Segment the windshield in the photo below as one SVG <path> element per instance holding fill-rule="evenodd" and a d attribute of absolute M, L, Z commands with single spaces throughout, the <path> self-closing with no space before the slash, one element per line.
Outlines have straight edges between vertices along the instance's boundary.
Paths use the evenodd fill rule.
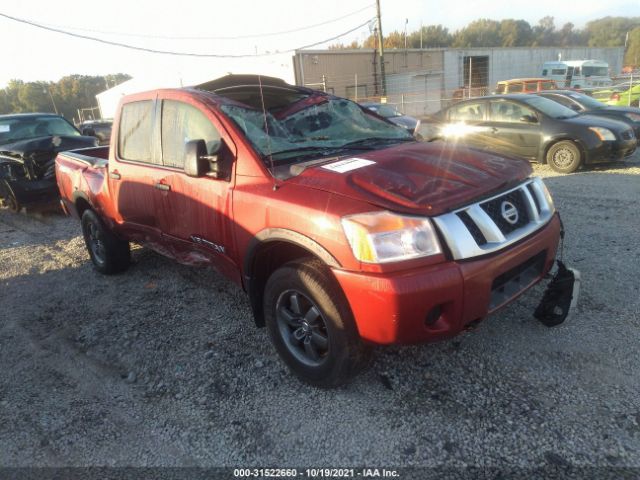
<path fill-rule="evenodd" d="M 552 100 L 539 96 L 534 95 L 522 99 L 523 102 L 543 113 L 548 116 L 557 119 L 565 119 L 574 117 L 578 115 L 576 112 Z"/>
<path fill-rule="evenodd" d="M 579 93 L 569 93 L 568 96 L 575 100 L 588 109 L 599 109 L 605 107 L 605 105 L 597 100 L 587 95 Z"/>
<path fill-rule="evenodd" d="M 602 66 L 583 66 L 582 69 L 583 74 L 585 77 L 594 76 L 601 76 L 608 77 L 608 67 Z"/>
<path fill-rule="evenodd" d="M 373 144 L 389 144 L 402 141 L 413 140 L 412 135 L 405 129 L 366 114 L 358 105 L 349 100 L 337 98 L 328 98 L 299 109 L 292 109 L 293 113 L 281 117 L 249 107 L 234 105 L 222 105 L 220 109 L 236 123 L 263 158 L 271 157 L 274 161 L 282 163 L 293 163 L 306 157 L 313 156 L 317 158 L 336 154 L 339 150 L 360 149 L 364 150 L 371 149 Z"/>
<path fill-rule="evenodd" d="M 12 143 L 18 141 L 47 136 L 79 136 L 81 135 L 75 128 L 62 118 L 50 116 L 45 116 L 41 117 L 9 118 L 0 119 L 0 145 Z"/>

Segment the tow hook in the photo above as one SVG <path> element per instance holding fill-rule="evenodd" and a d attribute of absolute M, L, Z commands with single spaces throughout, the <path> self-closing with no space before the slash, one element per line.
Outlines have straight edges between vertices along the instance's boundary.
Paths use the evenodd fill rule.
<path fill-rule="evenodd" d="M 539 304 L 534 313 L 534 317 L 538 319 L 544 325 L 550 327 L 556 326 L 564 322 L 567 318 L 575 309 L 578 300 L 580 285 L 580 272 L 572 268 L 567 268 L 561 260 L 557 260 L 558 270 L 548 285 Z"/>

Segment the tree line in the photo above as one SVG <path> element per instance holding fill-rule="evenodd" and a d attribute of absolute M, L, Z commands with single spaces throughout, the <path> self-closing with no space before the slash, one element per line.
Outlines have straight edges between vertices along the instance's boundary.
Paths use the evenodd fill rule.
<path fill-rule="evenodd" d="M 63 77 L 57 82 L 48 82 L 44 81 L 26 82 L 19 80 L 11 80 L 5 88 L 0 90 L 0 114 L 27 112 L 57 112 L 69 120 L 74 121 L 78 119 L 78 109 L 96 107 L 96 94 L 113 87 L 131 78 L 128 74 L 119 73 L 105 76 L 72 75 Z"/>
<path fill-rule="evenodd" d="M 442 25 L 428 25 L 406 34 L 406 48 L 443 48 L 447 47 L 460 48 L 483 47 L 570 47 L 575 46 L 608 47 L 627 46 L 624 64 L 637 66 L 640 61 L 640 17 L 606 17 L 588 22 L 583 29 L 578 29 L 570 21 L 558 29 L 552 16 L 544 16 L 537 24 L 532 26 L 525 20 L 506 19 L 499 21 L 487 19 L 478 19 L 459 30 L 452 32 Z M 384 35 L 384 47 L 388 49 L 405 49 L 405 32 L 395 30 Z M 348 44 L 332 44 L 329 49 L 356 48 L 377 48 L 377 38 L 373 34 L 361 43 L 355 41 Z"/>

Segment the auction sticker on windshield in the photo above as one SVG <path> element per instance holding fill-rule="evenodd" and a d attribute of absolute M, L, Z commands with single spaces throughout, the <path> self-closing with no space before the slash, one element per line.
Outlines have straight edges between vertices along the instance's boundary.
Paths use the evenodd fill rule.
<path fill-rule="evenodd" d="M 322 167 L 329 170 L 340 173 L 344 173 L 353 170 L 361 168 L 376 163 L 370 160 L 358 158 L 348 158 L 350 159 L 343 160 L 326 165 Z"/>

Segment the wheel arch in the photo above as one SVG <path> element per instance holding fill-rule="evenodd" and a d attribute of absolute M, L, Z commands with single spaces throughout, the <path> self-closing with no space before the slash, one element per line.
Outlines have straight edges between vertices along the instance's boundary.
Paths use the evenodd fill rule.
<path fill-rule="evenodd" d="M 541 157 L 540 164 L 547 164 L 547 155 L 550 148 L 554 145 L 562 141 L 570 141 L 575 144 L 578 148 L 580 152 L 581 156 L 581 161 L 584 162 L 586 158 L 586 148 L 580 140 L 567 135 L 561 135 L 561 136 L 550 138 L 544 145 Z"/>
<path fill-rule="evenodd" d="M 74 209 L 75 207 L 75 212 L 78 218 L 82 218 L 83 213 L 88 209 L 96 210 L 95 209 L 88 197 L 85 193 L 80 191 L 75 191 L 72 196 L 72 202 Z"/>
<path fill-rule="evenodd" d="M 314 258 L 319 260 L 329 267 L 340 267 L 339 262 L 327 250 L 314 240 L 306 236 L 291 230 L 277 228 L 263 230 L 251 240 L 243 264 L 243 287 L 248 293 L 253 314 L 256 325 L 260 327 L 264 326 L 263 303 L 264 288 L 269 277 L 276 269 L 291 261 L 306 258 Z"/>

